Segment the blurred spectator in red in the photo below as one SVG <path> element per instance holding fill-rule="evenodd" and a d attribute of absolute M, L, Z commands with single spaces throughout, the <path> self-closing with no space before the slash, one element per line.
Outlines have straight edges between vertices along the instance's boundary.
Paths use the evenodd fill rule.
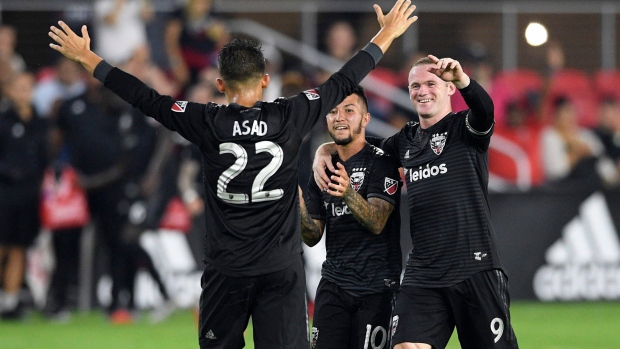
<path fill-rule="evenodd" d="M 541 137 L 541 145 L 545 177 L 548 182 L 561 181 L 569 181 L 584 184 L 599 184 L 601 180 L 598 163 L 598 158 L 604 151 L 603 146 L 595 134 L 590 130 L 579 126 L 576 111 L 571 101 L 563 97 L 558 97 L 553 102 L 554 113 L 550 125 L 544 128 Z"/>
<path fill-rule="evenodd" d="M 541 127 L 535 116 L 535 109 L 524 101 L 509 103 L 506 109 L 506 116 L 503 122 L 496 122 L 494 138 L 489 153 L 489 172 L 503 181 L 511 185 L 522 185 L 523 179 L 519 178 L 519 171 L 524 170 L 524 166 L 520 165 L 522 161 L 526 161 L 529 168 L 527 183 L 531 186 L 537 186 L 543 183 L 544 177 L 540 147 L 540 141 Z"/>
<path fill-rule="evenodd" d="M 17 32 L 15 28 L 9 25 L 0 25 L 0 58 L 8 61 L 11 67 L 14 72 L 24 72 L 26 69 L 26 65 L 24 60 L 20 54 L 15 51 L 17 40 Z"/>
<path fill-rule="evenodd" d="M 19 294 L 23 283 L 26 260 L 26 249 L 32 245 L 40 230 L 39 207 L 42 180 L 44 171 L 48 164 L 48 137 L 46 121 L 38 116 L 32 104 L 32 93 L 35 79 L 31 73 L 18 73 L 11 76 L 6 84 L 2 87 L 7 98 L 0 106 L 0 277 L 3 287 L 0 291 L 0 314 L 3 319 L 20 319 L 23 314 L 20 307 Z M 6 258 L 6 263 L 1 263 Z"/>
<path fill-rule="evenodd" d="M 212 0 L 188 0 L 186 4 L 175 11 L 166 25 L 165 32 L 165 48 L 170 69 L 177 82 L 184 87 L 196 83 L 202 70 L 215 65 L 217 53 L 222 46 L 229 41 L 229 34 L 224 22 L 211 15 Z"/>
<path fill-rule="evenodd" d="M 154 12 L 149 0 L 96 0 L 94 4 L 95 26 L 95 35 L 93 43 L 97 50 L 98 54 L 112 64 L 121 64 L 128 60 L 133 54 L 135 49 L 147 44 L 147 40 L 146 23 L 152 19 Z"/>

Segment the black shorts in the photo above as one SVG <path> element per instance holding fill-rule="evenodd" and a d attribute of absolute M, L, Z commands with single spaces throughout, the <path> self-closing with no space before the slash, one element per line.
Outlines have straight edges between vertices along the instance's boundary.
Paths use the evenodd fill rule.
<path fill-rule="evenodd" d="M 392 345 L 405 342 L 430 344 L 434 348 L 445 348 L 456 326 L 462 349 L 517 349 L 518 345 L 510 320 L 509 308 L 510 302 L 505 274 L 499 270 L 491 270 L 477 273 L 465 280 L 453 286 L 440 288 L 403 287 L 397 299 L 392 322 Z"/>
<path fill-rule="evenodd" d="M 244 333 L 251 315 L 253 325 L 254 347 L 258 349 L 296 349 L 309 347 L 308 319 L 307 313 L 305 273 L 301 255 L 290 267 L 280 271 L 255 277 L 231 277 L 220 273 L 212 265 L 206 264 L 201 282 L 202 290 L 200 299 L 199 322 L 199 343 L 201 349 L 220 348 L 233 349 L 245 347 Z"/>
<path fill-rule="evenodd" d="M 39 199 L 23 201 L 22 203 L 9 205 L 5 204 L 0 205 L 0 245 L 5 246 L 26 248 L 32 245 L 40 230 Z"/>
<path fill-rule="evenodd" d="M 337 349 L 353 349 L 388 348 L 389 342 L 388 336 L 390 332 L 389 328 L 395 293 L 387 292 L 365 296 L 355 297 L 340 288 L 335 284 L 323 278 L 319 284 L 316 295 L 313 324 L 311 336 L 311 348 L 322 349 L 332 348 Z"/>

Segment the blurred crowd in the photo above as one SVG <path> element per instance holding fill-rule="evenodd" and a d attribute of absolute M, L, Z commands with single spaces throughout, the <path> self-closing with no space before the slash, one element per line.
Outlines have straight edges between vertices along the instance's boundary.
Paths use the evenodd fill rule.
<path fill-rule="evenodd" d="M 146 270 L 158 284 L 164 302 L 153 318 L 160 318 L 173 308 L 169 294 L 149 255 L 138 242 L 142 232 L 158 229 L 171 201 L 178 199 L 193 222 L 200 221 L 203 208 L 199 151 L 106 90 L 76 63 L 60 57 L 33 72 L 15 49 L 18 40 L 23 40 L 13 26 L 0 24 L 0 300 L 0 310 L 3 319 L 21 318 L 23 314 L 19 294 L 23 287 L 27 251 L 42 230 L 38 212 L 44 175 L 51 171 L 59 180 L 67 167 L 75 171 L 79 186 L 85 191 L 91 223 L 95 226 L 97 239 L 109 255 L 107 266 L 113 285 L 107 310 L 113 322 L 131 321 L 133 308 L 133 279 L 138 270 Z M 549 42 L 546 72 L 523 70 L 501 71 L 493 67 L 485 49 L 471 44 L 458 59 L 469 74 L 490 92 L 495 104 L 496 125 L 490 153 L 491 188 L 498 190 L 585 186 L 617 186 L 620 182 L 620 90 L 620 71 L 601 71 L 592 75 L 565 66 L 562 46 Z M 189 101 L 227 103 L 214 84 L 218 75 L 215 59 L 220 47 L 232 38 L 225 19 L 212 14 L 211 0 L 189 0 L 172 13 L 158 14 L 148 0 L 96 0 L 93 5 L 91 31 L 93 50 L 107 61 L 136 76 L 159 92 Z M 75 305 L 73 291 L 77 280 L 82 225 L 65 227 L 51 227 L 56 261 L 44 311 L 51 318 L 64 318 Z M 332 72 L 308 67 L 300 62 L 288 62 L 275 47 L 264 45 L 272 82 L 265 94 L 268 100 L 292 95 L 323 82 Z M 359 33 L 351 22 L 343 20 L 330 23 L 321 42 L 323 53 L 344 62 L 360 48 Z M 374 118 L 397 128 L 417 118 L 412 109 L 401 106 L 369 90 L 369 112 Z M 400 68 L 380 66 L 370 74 L 375 78 L 407 93 L 407 75 L 411 63 L 425 54 L 419 51 L 406 60 Z M 320 122 L 307 145 L 306 154 L 308 159 L 318 144 L 329 137 Z M 155 26 L 164 30 L 156 43 L 148 37 L 148 28 Z M 465 109 L 465 104 L 458 94 L 453 97 L 453 110 Z M 307 182 L 311 164 L 307 160 L 301 182 Z M 202 248 L 198 237 L 198 246 L 191 245 L 199 261 Z"/>

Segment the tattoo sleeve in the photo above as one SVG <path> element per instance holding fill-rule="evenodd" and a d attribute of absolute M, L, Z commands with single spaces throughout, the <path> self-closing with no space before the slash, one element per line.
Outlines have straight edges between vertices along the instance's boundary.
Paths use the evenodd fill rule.
<path fill-rule="evenodd" d="M 386 201 L 378 198 L 372 197 L 366 200 L 359 194 L 353 190 L 347 190 L 343 198 L 354 217 L 367 229 L 374 234 L 380 234 L 394 208 L 394 206 Z"/>
<path fill-rule="evenodd" d="M 311 218 L 303 200 L 300 200 L 301 227 L 302 241 L 307 245 L 311 247 L 317 244 L 321 240 L 323 233 L 324 226 L 324 222 L 320 220 L 316 220 Z"/>

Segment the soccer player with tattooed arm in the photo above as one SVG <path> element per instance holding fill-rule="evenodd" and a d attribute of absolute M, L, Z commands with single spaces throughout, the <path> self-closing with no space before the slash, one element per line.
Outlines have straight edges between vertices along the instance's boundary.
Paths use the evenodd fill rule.
<path fill-rule="evenodd" d="M 408 75 L 409 95 L 420 121 L 407 123 L 397 134 L 385 139 L 367 138 L 369 142 L 397 159 L 403 168 L 410 216 L 410 235 L 413 243 L 396 303 L 392 321 L 392 341 L 395 349 L 444 349 L 456 327 L 462 349 L 516 349 L 518 345 L 510 320 L 508 283 L 498 252 L 488 199 L 488 149 L 494 126 L 493 102 L 485 90 L 464 72 L 459 62 L 450 58 L 438 58 L 430 54 L 414 63 Z M 328 188 L 329 179 L 324 168 L 337 174 L 341 171 L 332 165 L 331 156 L 336 150 L 334 143 L 318 148 L 313 167 L 316 182 L 322 188 Z M 458 89 L 470 109 L 452 112 L 450 98 Z"/>
<path fill-rule="evenodd" d="M 322 85 L 294 96 L 269 102 L 262 101 L 263 91 L 269 83 L 269 76 L 265 72 L 265 58 L 259 45 L 251 40 L 235 38 L 218 53 L 219 77 L 216 82 L 219 90 L 225 94 L 229 105 L 192 103 L 161 95 L 134 77 L 110 65 L 90 50 L 90 39 L 86 26 L 82 26 L 80 37 L 63 22 L 51 27 L 49 34 L 53 41 L 50 47 L 80 64 L 108 88 L 133 106 L 193 143 L 200 149 L 204 165 L 206 219 L 209 226 L 205 233 L 205 265 L 201 283 L 202 289 L 199 320 L 199 343 L 201 348 L 242 348 L 245 344 L 243 334 L 252 316 L 255 349 L 296 349 L 309 347 L 307 319 L 305 274 L 302 259 L 298 185 L 299 150 L 302 140 L 317 122 L 353 91 L 360 82 L 375 66 L 388 48 L 418 17 L 412 15 L 415 8 L 409 0 L 398 0 L 386 15 L 378 5 L 374 5 L 380 29 L 370 42 L 347 62 Z"/>
<path fill-rule="evenodd" d="M 324 236 L 327 256 L 322 266 L 321 279 L 316 292 L 311 338 L 312 349 L 344 349 L 383 348 L 388 344 L 391 315 L 395 297 L 400 285 L 401 263 L 400 230 L 400 176 L 396 162 L 390 159 L 382 150 L 367 143 L 365 139 L 365 131 L 371 117 L 364 89 L 360 87 L 326 115 L 328 132 L 336 144 L 337 154 L 332 155 L 332 162 L 338 169 L 338 174 L 332 174 L 328 190 L 322 191 L 311 177 L 306 202 L 301 197 L 302 240 L 309 246 L 315 246 Z"/>

